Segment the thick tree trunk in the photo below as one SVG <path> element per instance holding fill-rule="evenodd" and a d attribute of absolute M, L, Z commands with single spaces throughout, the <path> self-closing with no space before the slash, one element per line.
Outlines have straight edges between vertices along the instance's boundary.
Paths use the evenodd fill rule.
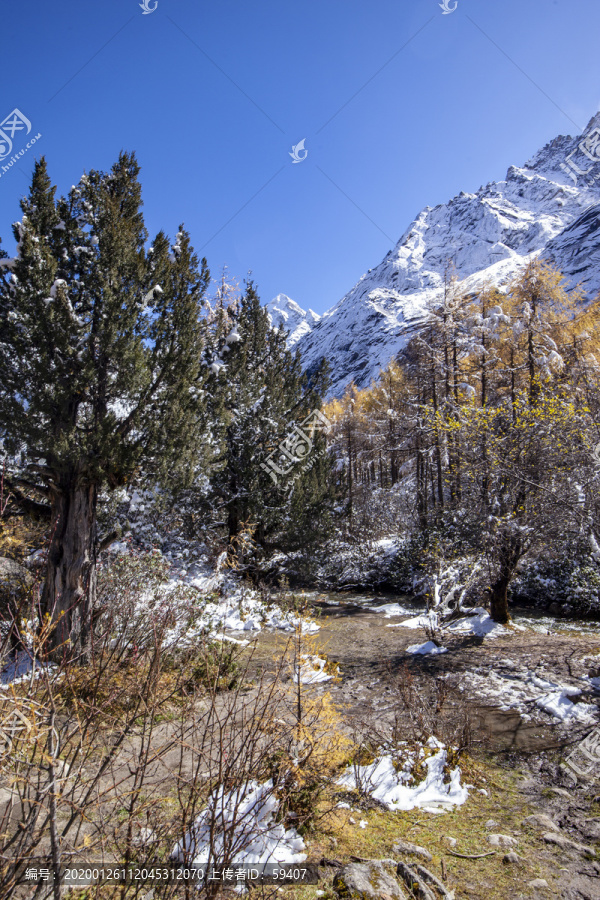
<path fill-rule="evenodd" d="M 509 622 L 510 618 L 508 608 L 508 599 L 507 592 L 510 581 L 510 574 L 504 573 L 491 585 L 490 596 L 490 614 L 492 619 L 499 624 L 505 624 Z"/>
<path fill-rule="evenodd" d="M 48 558 L 48 568 L 42 596 L 42 613 L 49 616 L 53 626 L 48 640 L 47 649 L 52 657 L 76 659 L 84 663 L 88 661 L 90 653 L 92 616 L 96 597 L 96 522 L 97 490 L 95 485 L 82 485 L 72 484 L 61 491 L 54 494 L 52 506 L 52 535 Z"/>
<path fill-rule="evenodd" d="M 240 525 L 239 506 L 237 500 L 235 500 L 230 502 L 228 513 L 228 528 L 229 542 L 230 546 L 234 542 L 238 535 L 240 530 Z"/>

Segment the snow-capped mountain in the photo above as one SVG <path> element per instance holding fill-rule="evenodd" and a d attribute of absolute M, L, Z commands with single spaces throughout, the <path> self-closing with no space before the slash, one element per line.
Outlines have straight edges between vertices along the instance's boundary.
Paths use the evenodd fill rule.
<path fill-rule="evenodd" d="M 272 328 L 283 328 L 289 332 L 287 344 L 290 348 L 303 337 L 310 333 L 312 329 L 319 321 L 321 317 L 310 309 L 306 312 L 293 300 L 286 295 L 280 293 L 266 305 Z"/>
<path fill-rule="evenodd" d="M 503 181 L 489 183 L 474 193 L 461 193 L 445 204 L 423 209 L 381 263 L 366 274 L 322 319 L 294 339 L 302 354 L 305 367 L 310 370 L 324 356 L 330 361 L 332 381 L 331 395 L 339 396 L 353 379 L 359 387 L 367 385 L 405 344 L 411 329 L 421 320 L 426 304 L 442 295 L 445 272 L 450 261 L 468 291 L 489 280 L 502 288 L 532 257 L 541 256 L 555 263 L 573 284 L 581 281 L 590 297 L 600 291 L 600 112 L 590 122 L 581 136 L 558 136 L 521 167 L 510 167 Z"/>

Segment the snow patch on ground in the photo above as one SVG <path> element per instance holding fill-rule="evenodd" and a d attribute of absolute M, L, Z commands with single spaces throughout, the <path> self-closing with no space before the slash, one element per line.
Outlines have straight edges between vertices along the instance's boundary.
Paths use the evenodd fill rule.
<path fill-rule="evenodd" d="M 487 611 L 480 607 L 471 610 L 474 614 L 465 619 L 458 620 L 447 625 L 444 630 L 457 634 L 471 634 L 482 637 L 486 636 L 493 637 L 506 633 L 507 629 L 493 620 Z"/>
<path fill-rule="evenodd" d="M 506 628 L 493 620 L 485 609 L 477 607 L 472 610 L 472 614 L 462 619 L 457 620 L 447 625 L 442 625 L 442 630 L 455 634 L 496 637 L 507 632 Z M 415 629 L 424 628 L 431 624 L 428 614 L 421 614 L 401 622 L 388 625 L 387 627 L 401 627 Z M 521 626 L 515 626 L 522 630 L 524 630 Z"/>
<path fill-rule="evenodd" d="M 17 654 L 15 658 L 6 663 L 0 673 L 0 688 L 5 687 L 9 685 L 14 686 L 40 677 L 45 665 L 38 660 L 33 658 L 32 654 L 27 650 L 22 650 Z M 55 667 L 46 663 L 46 668 L 50 669 Z M 35 673 L 33 670 L 35 666 Z"/>
<path fill-rule="evenodd" d="M 528 630 L 544 634 L 556 632 L 569 632 L 591 634 L 597 636 L 600 632 L 599 622 L 582 620 L 569 620 L 555 616 L 532 616 L 516 611 L 514 615 L 518 622 Z"/>
<path fill-rule="evenodd" d="M 412 645 L 407 648 L 406 652 L 415 655 L 439 655 L 448 652 L 448 649 L 437 645 L 432 641 L 427 641 L 426 643 L 419 645 Z"/>
<path fill-rule="evenodd" d="M 275 821 L 280 803 L 274 792 L 272 780 L 262 785 L 253 780 L 230 791 L 220 787 L 210 795 L 207 807 L 196 820 L 190 832 L 184 839 L 176 844 L 172 856 L 179 861 L 194 865 L 246 864 L 302 863 L 306 858 L 304 842 L 295 829 L 285 829 L 284 825 Z"/>
<path fill-rule="evenodd" d="M 429 617 L 425 614 L 420 614 L 420 615 L 410 618 L 399 623 L 393 623 L 386 626 L 390 628 L 400 627 L 412 629 L 425 628 L 429 623 Z"/>
<path fill-rule="evenodd" d="M 414 751 L 401 747 L 400 752 L 385 753 L 366 766 L 349 767 L 338 783 L 346 787 L 368 792 L 372 797 L 383 803 L 391 810 L 408 810 L 418 807 L 425 810 L 438 812 L 443 808 L 464 804 L 469 792 L 460 782 L 461 771 L 458 767 L 448 771 L 448 750 L 434 738 L 430 738 L 425 748 Z M 415 784 L 412 772 L 417 762 L 423 762 L 427 769 L 427 774 L 421 782 Z M 449 783 L 444 782 L 449 776 Z"/>
<path fill-rule="evenodd" d="M 298 677 L 300 677 L 300 683 L 308 685 L 332 680 L 334 676 L 325 671 L 327 660 L 315 655 L 304 654 L 300 657 L 302 661 L 299 670 L 297 666 L 293 676 L 294 683 L 298 684 Z"/>
<path fill-rule="evenodd" d="M 388 603 L 380 606 L 373 606 L 369 608 L 374 612 L 382 614 L 386 618 L 390 618 L 403 615 L 409 615 L 412 611 L 398 603 Z"/>
<path fill-rule="evenodd" d="M 225 632 L 254 636 L 267 628 L 291 633 L 301 625 L 303 634 L 308 635 L 318 632 L 320 627 L 314 621 L 264 601 L 258 592 L 244 587 L 229 574 L 214 573 L 189 579 L 173 578 L 164 591 L 164 599 L 173 605 L 174 623 L 165 636 L 166 646 L 190 647 L 201 638 L 222 639 Z M 144 593 L 138 600 L 137 613 L 142 616 L 151 604 L 152 598 Z M 227 640 L 235 640 L 230 635 Z M 245 637 L 237 640 L 245 641 Z"/>
<path fill-rule="evenodd" d="M 459 687 L 461 691 L 476 695 L 481 700 L 506 711 L 517 710 L 524 720 L 528 721 L 534 718 L 535 707 L 563 723 L 589 723 L 594 721 L 599 710 L 594 704 L 574 703 L 572 699 L 581 695 L 581 690 L 576 686 L 560 684 L 506 660 L 502 663 L 509 671 L 482 670 L 465 673 L 465 683 Z"/>

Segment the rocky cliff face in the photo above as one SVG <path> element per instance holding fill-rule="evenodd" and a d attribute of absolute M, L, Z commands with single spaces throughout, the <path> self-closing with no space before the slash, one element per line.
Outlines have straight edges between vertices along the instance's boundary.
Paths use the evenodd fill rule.
<path fill-rule="evenodd" d="M 572 284 L 582 282 L 590 297 L 600 291 L 600 112 L 590 122 L 581 136 L 558 136 L 521 167 L 510 167 L 503 181 L 490 183 L 473 193 L 462 193 L 445 204 L 423 209 L 379 265 L 370 271 L 330 310 L 321 317 L 303 311 L 284 295 L 279 295 L 268 307 L 275 324 L 280 320 L 290 331 L 290 343 L 300 348 L 306 368 L 311 369 L 324 356 L 329 360 L 332 374 L 331 394 L 339 396 L 352 380 L 365 387 L 404 345 L 412 328 L 422 317 L 426 304 L 442 295 L 445 271 L 451 262 L 468 290 L 489 279 L 501 287 L 529 260 L 539 255 L 557 264 Z"/>

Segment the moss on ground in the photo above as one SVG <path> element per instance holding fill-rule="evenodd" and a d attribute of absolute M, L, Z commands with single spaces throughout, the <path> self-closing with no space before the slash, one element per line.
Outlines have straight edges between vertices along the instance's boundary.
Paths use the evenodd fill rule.
<path fill-rule="evenodd" d="M 358 797 L 355 809 L 337 809 L 320 821 L 318 830 L 307 844 L 309 861 L 319 861 L 323 856 L 345 863 L 352 857 L 371 858 L 395 857 L 393 845 L 400 838 L 424 847 L 433 855 L 432 863 L 423 863 L 441 879 L 443 860 L 447 889 L 455 891 L 456 900 L 512 900 L 516 897 L 534 897 L 536 892 L 527 887 L 528 881 L 543 877 L 549 884 L 548 896 L 558 896 L 557 886 L 559 871 L 558 853 L 542 844 L 539 831 L 522 825 L 524 818 L 535 812 L 517 786 L 523 775 L 519 770 L 502 768 L 489 758 L 463 757 L 461 761 L 462 781 L 473 786 L 464 805 L 439 814 L 427 813 L 420 809 L 403 812 L 392 812 L 381 809 L 361 810 Z M 335 869 L 321 870 L 328 873 L 325 882 L 317 886 L 283 888 L 283 894 L 291 900 L 307 900 L 316 896 L 316 889 L 326 890 L 323 900 L 332 895 L 331 886 Z M 492 832 L 510 835 L 516 839 L 515 851 L 523 862 L 507 864 L 502 860 L 509 849 L 491 848 L 486 836 Z M 455 852 L 474 855 L 496 851 L 494 855 L 479 859 L 464 859 L 451 855 L 448 836 L 456 839 Z M 485 825 L 491 819 L 498 824 L 490 828 Z M 408 856 L 404 859 L 408 863 L 420 861 Z M 367 821 L 366 827 L 361 829 L 359 821 Z"/>

